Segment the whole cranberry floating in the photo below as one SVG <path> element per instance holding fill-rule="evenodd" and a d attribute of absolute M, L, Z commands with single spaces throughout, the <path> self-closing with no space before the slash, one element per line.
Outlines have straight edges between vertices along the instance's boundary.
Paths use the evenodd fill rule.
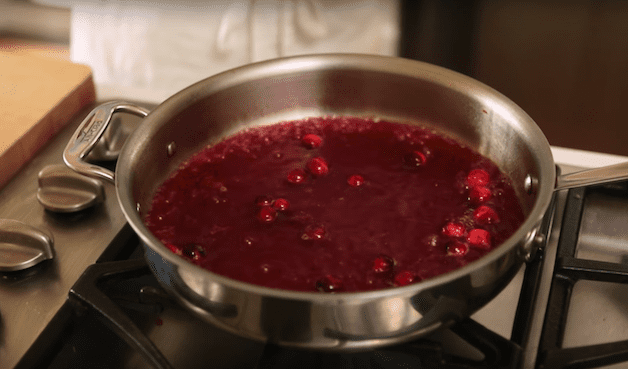
<path fill-rule="evenodd" d="M 469 233 L 467 238 L 470 245 L 477 248 L 485 250 L 489 250 L 491 247 L 491 237 L 489 232 L 483 229 L 472 229 Z"/>
<path fill-rule="evenodd" d="M 492 224 L 499 223 L 500 219 L 496 211 L 490 207 L 485 205 L 481 205 L 473 211 L 473 216 L 476 221 L 480 224 Z"/>
<path fill-rule="evenodd" d="M 492 192 L 489 188 L 482 186 L 471 187 L 469 194 L 469 199 L 473 205 L 478 205 L 486 202 L 492 198 Z"/>
<path fill-rule="evenodd" d="M 321 157 L 314 157 L 307 163 L 307 167 L 308 169 L 313 175 L 318 176 L 324 176 L 328 174 L 329 170 L 327 162 Z"/>
<path fill-rule="evenodd" d="M 305 182 L 307 174 L 306 173 L 303 169 L 298 168 L 292 170 L 288 173 L 287 178 L 288 182 L 295 184 L 300 184 Z"/>
<path fill-rule="evenodd" d="M 467 184 L 469 188 L 481 186 L 487 186 L 490 181 L 490 177 L 487 171 L 482 169 L 475 169 L 471 170 L 467 176 Z"/>
<path fill-rule="evenodd" d="M 305 147 L 310 148 L 316 148 L 321 146 L 323 141 L 321 137 L 315 134 L 306 134 L 302 139 L 302 143 Z"/>
<path fill-rule="evenodd" d="M 181 255 L 182 253 L 182 249 L 177 246 L 173 244 L 169 243 L 166 243 L 165 246 L 172 252 L 178 255 Z"/>
<path fill-rule="evenodd" d="M 464 225 L 459 223 L 450 222 L 445 225 L 442 230 L 442 234 L 449 237 L 459 238 L 464 236 L 466 229 Z"/>
<path fill-rule="evenodd" d="M 262 196 L 258 196 L 255 200 L 256 205 L 261 207 L 264 206 L 269 206 L 273 204 L 273 198 L 267 195 L 260 195 Z"/>
<path fill-rule="evenodd" d="M 395 286 L 405 286 L 410 284 L 414 282 L 415 278 L 414 274 L 409 271 L 402 271 L 397 273 L 394 277 L 394 282 Z"/>
<path fill-rule="evenodd" d="M 306 227 L 302 236 L 302 239 L 307 240 L 319 240 L 324 238 L 326 233 L 325 229 L 323 225 L 317 225 L 309 225 Z"/>
<path fill-rule="evenodd" d="M 274 201 L 273 206 L 277 211 L 285 211 L 289 209 L 290 205 L 289 201 L 287 199 L 281 198 L 279 198 Z"/>
<path fill-rule="evenodd" d="M 342 280 L 334 276 L 330 275 L 327 275 L 322 278 L 316 281 L 315 285 L 316 289 L 322 292 L 335 292 L 342 291 L 344 288 Z"/>
<path fill-rule="evenodd" d="M 404 156 L 404 162 L 408 165 L 412 167 L 417 167 L 421 166 L 425 164 L 427 160 L 426 155 L 421 152 L 417 150 L 414 150 Z"/>
<path fill-rule="evenodd" d="M 277 217 L 277 211 L 271 206 L 262 206 L 257 215 L 258 219 L 263 223 L 272 223 Z"/>
<path fill-rule="evenodd" d="M 447 246 L 447 253 L 452 256 L 460 257 L 465 255 L 467 254 L 469 250 L 469 246 L 465 243 L 458 241 L 451 241 Z"/>
<path fill-rule="evenodd" d="M 384 255 L 381 255 L 374 259 L 372 268 L 374 272 L 379 274 L 384 273 L 391 272 L 394 266 L 394 261 L 393 259 L 389 257 Z"/>
<path fill-rule="evenodd" d="M 353 187 L 357 187 L 361 186 L 364 182 L 364 178 L 360 175 L 356 175 L 351 175 L 348 179 L 347 181 L 350 186 Z"/>

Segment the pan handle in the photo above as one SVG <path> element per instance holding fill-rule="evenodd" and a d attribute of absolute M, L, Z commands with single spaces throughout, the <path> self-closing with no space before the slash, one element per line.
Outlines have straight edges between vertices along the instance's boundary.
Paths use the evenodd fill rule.
<path fill-rule="evenodd" d="M 92 110 L 78 127 L 65 149 L 63 153 L 63 159 L 67 166 L 78 173 L 91 177 L 108 180 L 113 183 L 115 175 L 112 171 L 102 167 L 88 163 L 84 159 L 96 145 L 111 122 L 114 113 L 121 112 L 129 113 L 142 117 L 146 117 L 150 111 L 135 104 L 117 101 L 102 104 Z"/>
<path fill-rule="evenodd" d="M 556 181 L 555 190 L 559 190 L 585 186 L 607 183 L 628 179 L 628 162 L 624 162 L 613 165 L 580 171 L 563 175 L 557 177 Z"/>

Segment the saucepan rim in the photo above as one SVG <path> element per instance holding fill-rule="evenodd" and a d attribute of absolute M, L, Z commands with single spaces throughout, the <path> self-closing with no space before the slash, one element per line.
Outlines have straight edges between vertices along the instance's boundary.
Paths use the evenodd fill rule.
<path fill-rule="evenodd" d="M 115 183 L 118 199 L 127 220 L 143 242 L 163 258 L 177 267 L 195 273 L 232 288 L 247 292 L 285 299 L 328 301 L 351 298 L 360 299 L 374 299 L 389 296 L 412 293 L 446 284 L 494 262 L 512 252 L 512 248 L 521 246 L 521 241 L 533 236 L 551 202 L 557 175 L 549 143 L 536 123 L 518 106 L 500 93 L 490 87 L 462 74 L 437 66 L 417 61 L 393 57 L 353 54 L 327 54 L 323 55 L 308 55 L 284 58 L 251 64 L 221 73 L 187 87 L 174 95 L 155 108 L 144 120 L 138 129 L 131 134 L 123 148 L 116 168 Z M 168 117 L 174 116 L 182 110 L 203 99 L 207 94 L 244 83 L 265 76 L 316 70 L 323 68 L 367 68 L 388 73 L 405 75 L 409 78 L 426 78 L 435 82 L 448 84 L 448 88 L 474 94 L 475 98 L 486 101 L 490 106 L 500 110 L 499 114 L 509 116 L 519 125 L 524 125 L 523 132 L 526 142 L 539 161 L 538 175 L 534 180 L 534 204 L 522 224 L 507 240 L 483 257 L 460 268 L 408 286 L 360 292 L 340 292 L 329 294 L 269 288 L 240 281 L 223 276 L 197 266 L 174 254 L 153 235 L 144 224 L 133 196 L 131 167 L 134 159 L 145 143 L 143 137 L 152 129 L 161 124 L 168 124 Z"/>

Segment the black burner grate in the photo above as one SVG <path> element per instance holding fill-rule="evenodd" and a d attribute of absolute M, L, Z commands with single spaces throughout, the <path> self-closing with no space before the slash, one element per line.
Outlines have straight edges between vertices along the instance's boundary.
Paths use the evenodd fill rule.
<path fill-rule="evenodd" d="M 377 349 L 373 351 L 350 354 L 323 354 L 316 352 L 292 350 L 279 347 L 275 345 L 267 344 L 259 363 L 258 369 L 297 368 L 311 369 L 328 368 L 356 369 L 369 368 L 430 368 L 453 369 L 492 368 L 518 368 L 521 361 L 522 349 L 520 345 L 497 334 L 471 319 L 467 319 L 450 328 L 452 333 L 469 343 L 482 353 L 483 358 L 479 360 L 470 359 L 446 352 L 443 348 L 443 343 L 426 338 L 394 346 Z"/>
<path fill-rule="evenodd" d="M 628 283 L 628 265 L 590 260 L 580 259 L 576 257 L 578 239 L 580 233 L 581 221 L 587 195 L 590 191 L 600 191 L 601 187 L 589 187 L 570 190 L 567 197 L 558 245 L 555 264 L 537 360 L 536 368 L 595 368 L 622 362 L 628 361 L 628 340 L 571 348 L 563 348 L 562 346 L 571 297 L 574 286 L 578 281 L 586 280 L 603 282 Z M 607 186 L 602 190 L 614 192 L 619 196 L 625 197 L 627 191 L 624 186 Z"/>

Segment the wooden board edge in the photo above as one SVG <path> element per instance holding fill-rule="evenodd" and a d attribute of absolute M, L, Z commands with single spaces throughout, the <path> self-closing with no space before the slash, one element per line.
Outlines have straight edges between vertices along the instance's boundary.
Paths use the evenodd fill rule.
<path fill-rule="evenodd" d="M 73 116 L 97 99 L 93 77 L 90 73 L 76 88 L 67 95 L 36 124 L 31 129 L 0 155 L 0 190 L 5 187 L 18 172 L 36 156 L 59 131 L 72 121 Z"/>

